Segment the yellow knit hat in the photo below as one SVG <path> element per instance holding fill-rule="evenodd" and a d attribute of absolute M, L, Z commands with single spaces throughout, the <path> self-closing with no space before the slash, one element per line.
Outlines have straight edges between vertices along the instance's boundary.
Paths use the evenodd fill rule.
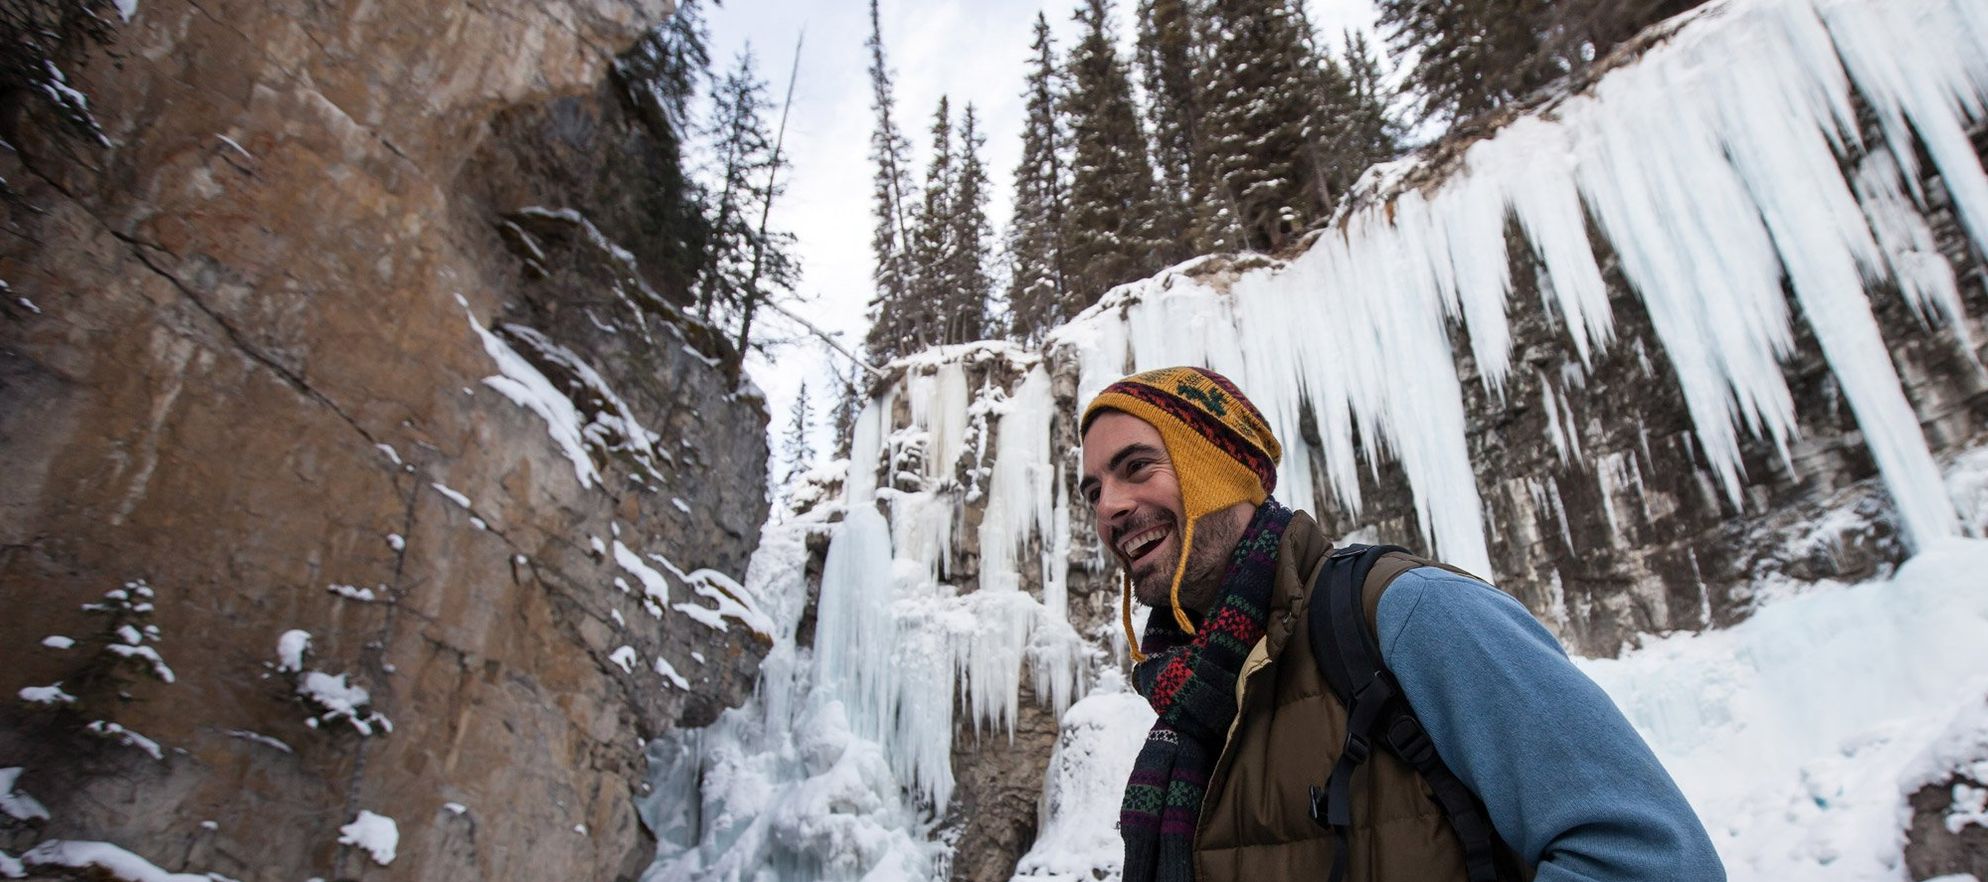
<path fill-rule="evenodd" d="M 1189 635 L 1196 631 L 1180 605 L 1179 593 L 1193 541 L 1195 522 L 1205 515 L 1245 502 L 1259 506 L 1274 489 L 1282 449 L 1260 412 L 1228 379 L 1210 370 L 1192 367 L 1171 367 L 1132 375 L 1110 385 L 1086 406 L 1080 424 L 1080 436 L 1103 411 L 1121 411 L 1147 422 L 1158 431 L 1173 463 L 1181 491 L 1184 526 L 1179 559 L 1170 585 L 1170 601 L 1176 624 Z M 1123 580 L 1124 608 L 1122 620 L 1135 661 L 1144 659 L 1131 625 L 1131 580 L 1128 572 Z"/>

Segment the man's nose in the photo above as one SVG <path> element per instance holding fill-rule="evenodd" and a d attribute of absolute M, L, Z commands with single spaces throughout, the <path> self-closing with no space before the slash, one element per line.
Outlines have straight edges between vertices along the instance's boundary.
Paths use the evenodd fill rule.
<path fill-rule="evenodd" d="M 1136 506 L 1130 494 L 1125 492 L 1112 481 L 1106 481 L 1101 484 L 1095 513 L 1099 523 L 1114 523 L 1133 511 Z"/>

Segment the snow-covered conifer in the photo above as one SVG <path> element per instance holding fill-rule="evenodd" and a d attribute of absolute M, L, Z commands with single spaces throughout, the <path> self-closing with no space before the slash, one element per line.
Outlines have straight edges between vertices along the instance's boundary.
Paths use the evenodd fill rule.
<path fill-rule="evenodd" d="M 878 1 L 870 0 L 871 35 L 866 43 L 869 52 L 873 110 L 876 117 L 871 139 L 871 159 L 875 167 L 873 199 L 874 226 L 872 240 L 874 294 L 869 304 L 871 325 L 864 345 L 877 360 L 886 360 L 911 348 L 900 323 L 913 281 L 909 196 L 911 192 L 910 145 L 895 121 L 892 82 L 883 48 Z"/>
<path fill-rule="evenodd" d="M 950 275 L 957 265 L 952 258 L 952 201 L 955 178 L 950 106 L 948 97 L 941 95 L 931 127 L 932 152 L 926 175 L 922 201 L 913 214 L 912 249 L 913 280 L 909 298 L 898 308 L 903 314 L 898 321 L 908 331 L 907 352 L 944 342 L 944 312 L 956 282 Z"/>
<path fill-rule="evenodd" d="M 1201 151 L 1197 150 L 1203 100 L 1196 81 L 1199 18 L 1192 0 L 1140 0 L 1135 58 L 1146 97 L 1146 117 L 1152 137 L 1152 158 L 1160 179 L 1160 201 L 1163 213 L 1157 220 L 1159 231 L 1168 244 L 1167 262 L 1188 257 L 1192 249 L 1188 228 L 1193 199 L 1205 189 L 1206 172 Z"/>
<path fill-rule="evenodd" d="M 1067 138 L 1057 109 L 1058 75 L 1047 17 L 1038 13 L 1025 91 L 1026 107 L 1022 141 L 1022 157 L 1014 172 L 1013 217 L 1007 243 L 1010 261 L 1010 281 L 1007 295 L 1010 317 L 1009 335 L 1030 342 L 1071 313 L 1065 309 L 1066 273 L 1063 238 L 1068 196 Z"/>
<path fill-rule="evenodd" d="M 1205 102 L 1200 141 L 1202 160 L 1208 169 L 1207 198 L 1230 215 L 1200 231 L 1201 244 L 1274 249 L 1322 213 L 1327 202 L 1316 143 L 1323 129 L 1318 87 L 1318 64 L 1312 52 L 1310 31 L 1290 0 L 1214 0 L 1207 7 L 1208 49 L 1200 73 Z"/>
<path fill-rule="evenodd" d="M 1147 275 L 1160 268 L 1162 244 L 1155 230 L 1160 213 L 1153 172 L 1133 98 L 1128 69 L 1116 53 L 1111 37 L 1109 0 L 1088 0 L 1075 12 L 1082 34 L 1068 61 L 1069 87 L 1062 103 L 1072 136 L 1074 158 L 1064 247 L 1072 273 L 1066 279 L 1067 309 L 1073 313 L 1098 300 L 1111 286 Z"/>
<path fill-rule="evenodd" d="M 989 179 L 981 153 L 985 143 L 973 105 L 967 104 L 959 131 L 957 163 L 953 175 L 953 190 L 949 199 L 949 249 L 944 276 L 950 286 L 941 300 L 943 341 L 951 344 L 981 339 L 988 334 L 987 322 L 993 286 L 991 274 L 992 250 L 992 228 L 987 216 Z"/>
<path fill-rule="evenodd" d="M 795 477 L 812 467 L 813 454 L 809 438 L 814 426 L 814 416 L 807 384 L 804 379 L 789 411 L 789 422 L 782 439 L 781 455 L 788 467 L 782 484 L 791 484 Z"/>

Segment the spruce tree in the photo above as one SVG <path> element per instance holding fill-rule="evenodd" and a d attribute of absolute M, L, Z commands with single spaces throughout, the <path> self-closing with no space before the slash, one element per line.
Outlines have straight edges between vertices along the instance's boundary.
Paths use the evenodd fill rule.
<path fill-rule="evenodd" d="M 791 484 L 796 476 L 805 472 L 812 466 L 812 453 L 809 437 L 813 429 L 814 419 L 808 388 L 804 380 L 790 409 L 788 425 L 782 440 L 782 457 L 788 466 L 782 484 Z"/>
<path fill-rule="evenodd" d="M 950 107 L 947 97 L 941 96 L 930 131 L 932 142 L 932 159 L 928 166 L 922 204 L 916 212 L 911 253 L 914 269 L 914 280 L 909 301 L 900 308 L 910 314 L 908 352 L 947 341 L 943 326 L 945 305 L 957 281 L 950 276 L 957 264 L 952 258 L 952 202 L 954 178 Z"/>
<path fill-rule="evenodd" d="M 1614 47 L 1657 21 L 1701 5 L 1705 0 L 1378 0 L 1379 19 L 1397 56 L 1417 58 L 1405 85 L 1424 98 L 1417 109 L 1418 119 L 1445 118 L 1456 122 L 1508 105 L 1562 75 L 1579 72 Z"/>
<path fill-rule="evenodd" d="M 850 455 L 856 421 L 864 402 L 864 385 L 860 382 L 862 375 L 860 369 L 853 365 L 833 369 L 836 388 L 835 409 L 832 415 L 832 435 L 836 439 L 835 458 L 847 459 Z M 874 464 L 865 464 L 859 467 L 868 467 Z"/>
<path fill-rule="evenodd" d="M 646 225 L 663 232 L 660 255 L 641 254 L 644 268 L 658 271 L 665 289 L 693 293 L 707 257 L 708 216 L 703 203 L 708 197 L 684 160 L 685 147 L 696 134 L 691 105 L 698 87 L 709 75 L 708 35 L 703 20 L 703 0 L 682 0 L 674 14 L 651 29 L 637 44 L 616 58 L 611 71 L 638 120 L 655 140 L 655 185 L 638 195 Z"/>
<path fill-rule="evenodd" d="M 1133 102 L 1129 74 L 1112 43 L 1108 0 L 1086 0 L 1074 16 L 1083 32 L 1069 59 L 1068 90 L 1063 102 L 1074 147 L 1070 199 L 1064 243 L 1070 271 L 1060 319 L 1096 302 L 1109 288 L 1159 270 L 1165 245 L 1154 230 L 1160 211 L 1144 136 Z"/>
<path fill-rule="evenodd" d="M 1552 19 L 1551 0 L 1377 0 L 1381 26 L 1389 30 L 1389 41 L 1398 56 L 1417 58 L 1406 85 L 1423 97 L 1417 112 L 1423 120 L 1433 117 L 1457 120 L 1498 108 L 1546 83 L 1556 72 L 1555 62 L 1547 56 L 1544 30 Z"/>
<path fill-rule="evenodd" d="M 1335 203 L 1370 165 L 1396 157 L 1400 150 L 1400 127 L 1389 114 L 1390 93 L 1380 63 L 1363 34 L 1349 31 L 1344 36 L 1342 57 L 1325 60 L 1320 76 L 1327 118 L 1325 136 L 1320 141 L 1325 160 L 1323 170 L 1331 200 Z"/>
<path fill-rule="evenodd" d="M 911 191 L 910 144 L 895 122 L 892 83 L 884 53 L 877 0 L 870 0 L 871 35 L 866 43 L 869 52 L 873 110 L 876 116 L 871 141 L 871 159 L 875 166 L 873 201 L 873 278 L 876 288 L 869 305 L 871 326 L 864 342 L 874 361 L 885 361 L 911 350 L 907 309 L 914 277 L 911 255 L 910 210 L 909 200 Z"/>
<path fill-rule="evenodd" d="M 1166 261 L 1177 261 L 1193 254 L 1194 238 L 1189 232 L 1193 203 L 1206 188 L 1206 169 L 1199 145 L 1203 97 L 1195 76 L 1200 64 L 1195 47 L 1200 40 L 1201 23 L 1190 0 L 1140 0 L 1135 59 L 1146 95 L 1146 117 L 1152 137 L 1152 159 L 1160 178 L 1158 232 L 1167 244 Z"/>
<path fill-rule="evenodd" d="M 973 104 L 967 104 L 961 125 L 953 191 L 949 199 L 950 251 L 946 276 L 951 287 L 945 294 L 945 343 L 973 342 L 986 336 L 993 284 L 991 273 L 992 249 L 992 228 L 987 216 L 989 178 L 980 154 L 985 143 Z"/>
<path fill-rule="evenodd" d="M 1205 244 L 1236 244 L 1255 249 L 1274 249 L 1323 212 L 1328 200 L 1316 142 L 1323 130 L 1319 102 L 1319 64 L 1312 51 L 1310 31 L 1290 0 L 1212 0 L 1208 7 L 1209 49 L 1201 72 L 1206 101 L 1200 149 L 1210 177 L 1204 199 L 1230 215 L 1201 232 Z"/>
<path fill-rule="evenodd" d="M 720 79 L 713 94 L 712 117 L 707 130 L 715 140 L 716 169 L 707 209 L 710 214 L 706 258 L 698 279 L 697 301 L 700 317 L 708 323 L 745 300 L 752 273 L 757 221 L 764 198 L 770 196 L 761 186 L 772 170 L 772 143 L 762 117 L 768 103 L 765 84 L 756 77 L 749 47 L 739 55 L 733 68 Z"/>
<path fill-rule="evenodd" d="M 1026 106 L 1021 159 L 1014 172 L 1013 220 L 1009 229 L 1010 280 L 1007 296 L 1011 337 L 1032 343 L 1065 315 L 1066 269 L 1063 241 L 1069 172 L 1063 154 L 1067 143 L 1057 105 L 1058 76 L 1049 27 L 1045 15 L 1038 13 L 1031 62 L 1024 92 Z"/>

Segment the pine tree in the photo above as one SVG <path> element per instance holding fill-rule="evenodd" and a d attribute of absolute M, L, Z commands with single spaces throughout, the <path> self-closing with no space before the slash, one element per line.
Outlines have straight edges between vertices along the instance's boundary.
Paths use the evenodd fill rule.
<path fill-rule="evenodd" d="M 812 467 L 812 452 L 809 436 L 813 431 L 814 417 L 807 384 L 804 380 L 789 411 L 789 423 L 782 440 L 781 454 L 787 465 L 787 470 L 782 484 L 791 484 L 796 477 Z"/>
<path fill-rule="evenodd" d="M 911 350 L 907 321 L 914 273 L 910 252 L 911 248 L 909 195 L 911 191 L 910 144 L 895 122 L 892 84 L 882 42 L 878 0 L 870 0 L 871 35 L 865 45 L 869 49 L 873 108 L 876 118 L 871 140 L 871 159 L 875 166 L 873 201 L 874 223 L 872 242 L 874 294 L 869 305 L 871 325 L 864 344 L 874 360 L 882 362 Z"/>
<path fill-rule="evenodd" d="M 792 290 L 799 277 L 800 268 L 791 251 L 795 240 L 791 234 L 775 231 L 771 225 L 773 203 L 785 188 L 780 182 L 780 173 L 790 163 L 782 154 L 785 131 L 799 69 L 801 42 L 797 39 L 793 61 L 780 115 L 778 129 L 771 142 L 771 151 L 760 165 L 764 172 L 763 183 L 755 181 L 759 212 L 757 222 L 752 231 L 752 259 L 743 298 L 739 306 L 740 315 L 735 340 L 736 359 L 730 364 L 730 380 L 735 384 L 741 380 L 748 351 L 753 344 L 752 331 L 757 307 L 771 302 L 773 289 Z"/>
<path fill-rule="evenodd" d="M 720 79 L 714 91 L 712 117 L 707 129 L 715 140 L 716 179 L 707 208 L 710 214 L 706 259 L 697 283 L 697 303 L 700 317 L 710 323 L 715 312 L 743 302 L 751 277 L 757 208 L 763 195 L 757 183 L 766 180 L 771 170 L 772 146 L 762 115 L 768 102 L 764 84 L 754 73 L 750 48 L 740 53 L 733 69 Z"/>
<path fill-rule="evenodd" d="M 1418 112 L 1419 119 L 1446 118 L 1454 122 L 1505 106 L 1565 74 L 1579 72 L 1611 48 L 1659 20 L 1701 5 L 1705 0 L 1377 0 L 1381 25 L 1389 31 L 1389 43 L 1398 55 L 1417 57 L 1405 86 L 1423 96 Z"/>
<path fill-rule="evenodd" d="M 1072 139 L 1074 157 L 1064 244 L 1071 271 L 1066 278 L 1068 296 L 1061 308 L 1067 316 L 1097 301 L 1111 286 L 1146 276 L 1160 268 L 1164 244 L 1153 228 L 1160 211 L 1143 133 L 1133 101 L 1128 71 L 1112 44 L 1108 0 L 1086 0 L 1075 16 L 1083 32 L 1069 59 L 1068 87 L 1063 103 Z"/>
<path fill-rule="evenodd" d="M 656 270 L 666 289 L 693 293 L 707 258 L 708 217 L 703 204 L 707 197 L 683 158 L 685 146 L 695 135 L 691 106 L 699 84 L 707 80 L 710 64 L 702 0 L 682 0 L 674 14 L 651 29 L 637 44 L 616 58 L 611 74 L 634 110 L 634 116 L 657 142 L 651 164 L 655 171 L 654 185 L 637 194 L 645 226 L 664 232 L 660 255 L 642 254 L 643 268 Z"/>
<path fill-rule="evenodd" d="M 863 384 L 859 382 L 861 375 L 859 368 L 851 366 L 835 369 L 836 395 L 836 404 L 832 419 L 832 430 L 836 443 L 836 458 L 845 460 L 849 457 L 857 418 L 864 402 Z"/>
<path fill-rule="evenodd" d="M 1229 213 L 1200 231 L 1204 243 L 1272 250 L 1323 213 L 1328 200 L 1316 143 L 1324 128 L 1319 105 L 1319 65 L 1312 51 L 1310 30 L 1289 0 L 1213 0 L 1208 7 L 1209 50 L 1201 71 L 1206 104 L 1200 145 L 1209 176 L 1204 198 L 1215 210 Z"/>
<path fill-rule="evenodd" d="M 1016 339 L 1033 342 L 1066 315 L 1066 267 L 1063 242 L 1069 171 L 1062 155 L 1067 143 L 1057 106 L 1058 76 L 1047 18 L 1039 12 L 1035 28 L 1031 65 L 1024 92 L 1026 101 L 1022 157 L 1014 172 L 1013 220 L 1009 230 L 1010 281 L 1007 296 L 1010 318 L 1009 334 Z"/>
<path fill-rule="evenodd" d="M 973 104 L 967 104 L 961 125 L 953 191 L 949 200 L 949 252 L 945 276 L 951 286 L 945 298 L 944 342 L 951 343 L 968 342 L 985 338 L 993 286 L 991 272 L 992 250 L 992 229 L 987 214 L 990 181 L 980 154 L 985 143 Z"/>
<path fill-rule="evenodd" d="M 910 297 L 901 309 L 911 314 L 907 352 L 947 341 L 943 327 L 945 306 L 956 281 L 950 274 L 956 268 L 952 256 L 952 198 L 955 185 L 950 110 L 948 98 L 941 95 L 930 131 L 932 142 L 932 158 L 927 170 L 922 203 L 914 215 L 912 258 L 914 267 L 914 280 Z"/>
<path fill-rule="evenodd" d="M 1417 60 L 1406 85 L 1424 97 L 1418 110 L 1423 119 L 1435 117 L 1457 120 L 1498 108 L 1546 83 L 1556 73 L 1554 61 L 1547 56 L 1543 31 L 1551 20 L 1551 0 L 1378 0 L 1381 25 L 1389 30 L 1389 42 L 1399 56 L 1412 53 Z"/>
<path fill-rule="evenodd" d="M 792 253 L 793 237 L 770 227 L 771 206 L 783 188 L 778 179 L 786 163 L 764 117 L 769 107 L 765 84 L 755 73 L 749 47 L 714 89 L 712 120 L 706 131 L 715 139 L 711 152 L 716 158 L 709 223 L 706 256 L 696 287 L 700 316 L 709 323 L 736 324 L 734 374 L 738 371 L 750 345 L 753 314 L 777 290 L 793 288 L 800 268 Z"/>
<path fill-rule="evenodd" d="M 1347 75 L 1352 101 L 1349 112 L 1356 118 L 1351 128 L 1356 134 L 1355 143 L 1377 158 L 1387 158 L 1399 152 L 1402 134 L 1401 127 L 1388 113 L 1393 96 L 1392 90 L 1386 85 L 1386 75 L 1378 55 L 1362 33 L 1348 30 L 1344 35 L 1343 67 Z"/>
<path fill-rule="evenodd" d="M 1388 113 L 1390 94 L 1378 59 L 1362 33 L 1345 32 L 1341 59 L 1326 58 L 1321 71 L 1322 104 L 1326 115 L 1325 134 L 1319 141 L 1323 156 L 1322 173 L 1333 204 L 1350 188 L 1370 165 L 1395 157 L 1400 151 L 1400 127 Z"/>
<path fill-rule="evenodd" d="M 1206 190 L 1206 169 L 1199 145 L 1203 98 L 1195 74 L 1201 63 L 1195 50 L 1201 25 L 1190 0 L 1141 0 L 1138 7 L 1138 25 L 1135 60 L 1147 98 L 1146 115 L 1152 138 L 1152 160 L 1159 173 L 1161 214 L 1156 229 L 1168 245 L 1163 259 L 1171 263 L 1194 253 L 1190 225 L 1195 198 Z"/>
<path fill-rule="evenodd" d="M 628 90 L 629 97 L 643 113 L 656 115 L 669 129 L 682 135 L 691 125 L 690 105 L 698 84 L 710 66 L 708 30 L 703 20 L 703 0 L 682 0 L 673 14 L 650 30 L 630 51 L 617 58 L 613 67 L 614 74 Z"/>

